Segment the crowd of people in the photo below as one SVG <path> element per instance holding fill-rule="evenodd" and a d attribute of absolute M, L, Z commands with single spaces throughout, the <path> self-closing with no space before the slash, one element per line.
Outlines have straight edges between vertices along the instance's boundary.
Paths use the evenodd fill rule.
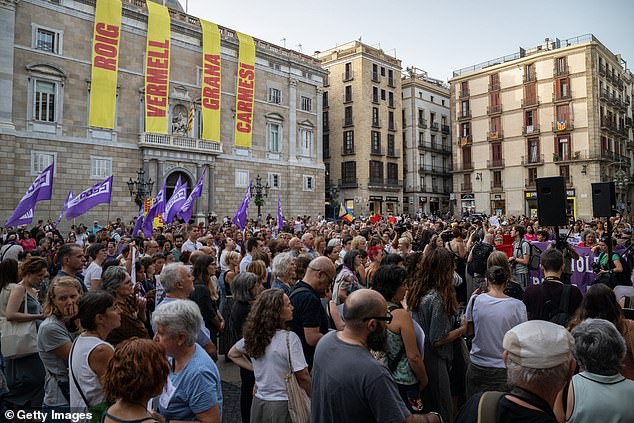
<path fill-rule="evenodd" d="M 89 412 L 95 422 L 223 421 L 223 391 L 216 360 L 231 360 L 240 367 L 240 409 L 242 422 L 296 422 L 299 414 L 288 410 L 296 396 L 288 385 L 291 377 L 310 402 L 310 422 L 474 422 L 479 421 L 592 422 L 599 416 L 615 422 L 634 421 L 627 399 L 634 394 L 634 322 L 626 318 L 634 296 L 630 263 L 632 226 L 618 216 L 608 226 L 600 221 L 572 221 L 564 236 L 528 217 L 477 217 L 458 219 L 402 216 L 349 223 L 297 216 L 279 229 L 271 216 L 239 228 L 227 218 L 202 224 L 172 224 L 154 229 L 152 239 L 132 235 L 134 222 L 113 221 L 88 227 L 80 224 L 64 235 L 51 222 L 2 231 L 0 254 L 0 323 L 2 350 L 0 396 L 4 409 L 36 409 L 56 413 Z M 596 281 L 584 292 L 571 283 L 571 261 L 579 259 L 574 247 L 590 248 L 595 258 Z M 536 284 L 530 277 L 533 241 L 552 242 L 538 257 L 543 280 Z M 30 332 L 35 344 L 16 353 L 9 334 Z"/>

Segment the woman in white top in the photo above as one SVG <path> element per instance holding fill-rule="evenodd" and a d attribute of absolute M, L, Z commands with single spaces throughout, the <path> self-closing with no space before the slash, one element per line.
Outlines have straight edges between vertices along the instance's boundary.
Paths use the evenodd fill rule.
<path fill-rule="evenodd" d="M 515 326 L 527 320 L 527 311 L 523 302 L 504 294 L 510 274 L 500 266 L 492 266 L 487 269 L 486 275 L 488 291 L 480 294 L 478 289 L 468 303 L 465 316 L 468 323 L 467 335 L 474 335 L 470 355 L 470 362 L 466 376 L 467 398 L 476 393 L 486 391 L 506 391 L 506 367 L 504 363 L 502 341 L 505 333 Z"/>
<path fill-rule="evenodd" d="M 85 283 L 88 289 L 98 289 L 101 287 L 102 265 L 106 258 L 106 251 L 105 246 L 101 243 L 94 243 L 88 249 L 88 255 L 92 261 L 84 273 L 84 277 Z"/>
<path fill-rule="evenodd" d="M 94 411 L 98 408 L 103 412 L 107 406 L 102 390 L 100 379 L 105 372 L 109 361 L 113 357 L 114 347 L 104 340 L 112 330 L 119 327 L 121 322 L 120 312 L 114 297 L 105 290 L 94 290 L 86 294 L 79 300 L 78 307 L 79 318 L 84 331 L 75 341 L 71 349 L 69 361 L 70 406 L 73 411 L 87 411 L 90 407 L 93 412 L 93 421 L 99 421 L 101 415 Z"/>
<path fill-rule="evenodd" d="M 270 289 L 263 292 L 254 303 L 244 326 L 244 337 L 233 346 L 227 355 L 242 368 L 254 370 L 256 391 L 252 405 L 250 421 L 259 423 L 290 422 L 290 416 L 288 410 L 288 397 L 285 379 L 291 368 L 301 388 L 310 396 L 311 380 L 299 337 L 291 331 L 285 329 L 286 322 L 292 320 L 293 308 L 287 295 L 281 289 Z"/>

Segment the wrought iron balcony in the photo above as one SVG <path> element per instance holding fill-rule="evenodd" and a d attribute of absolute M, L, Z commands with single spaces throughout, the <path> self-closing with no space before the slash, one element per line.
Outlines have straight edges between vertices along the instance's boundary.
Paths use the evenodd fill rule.
<path fill-rule="evenodd" d="M 572 121 L 570 120 L 559 120 L 554 122 L 553 122 L 552 126 L 553 128 L 553 132 L 557 133 L 560 132 L 566 132 L 570 131 L 574 129 L 574 125 Z"/>
<path fill-rule="evenodd" d="M 491 131 L 487 132 L 487 140 L 490 141 L 495 141 L 502 140 L 504 137 L 504 132 L 501 130 L 497 130 L 499 131 Z"/>
<path fill-rule="evenodd" d="M 503 168 L 505 167 L 505 163 L 504 159 L 494 159 L 492 160 L 487 160 L 487 168 L 491 169 L 498 168 Z"/>
<path fill-rule="evenodd" d="M 221 143 L 196 138 L 192 138 L 182 135 L 169 135 L 144 132 L 140 134 L 139 145 L 141 147 L 154 147 L 172 150 L 212 154 L 222 154 L 222 147 Z"/>
<path fill-rule="evenodd" d="M 530 165 L 543 165 L 544 163 L 544 157 L 543 153 L 538 155 L 529 155 L 523 156 L 522 155 L 521 164 L 525 166 Z"/>
<path fill-rule="evenodd" d="M 539 125 L 525 125 L 527 126 L 523 126 L 522 134 L 525 136 L 529 136 L 536 135 L 540 133 L 540 129 Z"/>
<path fill-rule="evenodd" d="M 490 115 L 496 115 L 502 113 L 502 105 L 500 104 L 496 104 L 498 105 L 489 105 L 487 108 L 487 114 Z"/>

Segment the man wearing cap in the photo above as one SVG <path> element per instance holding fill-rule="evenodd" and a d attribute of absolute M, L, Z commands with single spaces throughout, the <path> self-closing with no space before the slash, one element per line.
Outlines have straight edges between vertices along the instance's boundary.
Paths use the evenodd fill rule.
<path fill-rule="evenodd" d="M 456 419 L 456 423 L 468 423 L 480 421 L 493 423 L 497 422 L 532 423 L 553 423 L 557 422 L 553 409 L 558 394 L 569 381 L 574 371 L 575 363 L 572 357 L 572 351 L 574 344 L 573 338 L 565 328 L 550 322 L 535 320 L 517 325 L 506 333 L 503 340 L 504 358 L 507 369 L 507 379 L 511 390 L 508 394 L 492 392 L 479 393 L 470 398 L 460 411 Z"/>

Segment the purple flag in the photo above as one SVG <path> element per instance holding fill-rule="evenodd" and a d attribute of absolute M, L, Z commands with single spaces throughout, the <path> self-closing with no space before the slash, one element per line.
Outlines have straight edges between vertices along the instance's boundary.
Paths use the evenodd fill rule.
<path fill-rule="evenodd" d="M 277 230 L 279 231 L 283 230 L 284 223 L 281 205 L 280 196 L 279 192 L 278 191 L 278 195 L 277 220 Z"/>
<path fill-rule="evenodd" d="M 72 188 L 71 188 L 64 203 L 62 210 L 61 209 L 56 225 L 57 227 L 61 221 L 63 215 L 66 210 L 67 210 L 69 201 L 71 200 L 73 196 L 73 192 Z"/>
<path fill-rule="evenodd" d="M 188 223 L 191 218 L 193 211 L 194 206 L 194 202 L 197 198 L 201 196 L 204 183 L 204 179 L 206 172 L 206 168 L 204 168 L 203 172 L 192 191 L 187 199 L 182 205 L 176 215 L 185 222 Z"/>
<path fill-rule="evenodd" d="M 251 185 L 249 185 L 248 189 L 242 202 L 240 206 L 237 210 L 232 220 L 232 222 L 236 224 L 242 231 L 246 225 L 247 216 L 251 193 Z"/>
<path fill-rule="evenodd" d="M 66 213 L 66 219 L 67 221 L 77 217 L 85 213 L 89 210 L 97 205 L 104 203 L 110 203 L 112 190 L 113 175 L 110 177 L 92 186 L 73 198 L 68 203 Z"/>
<path fill-rule="evenodd" d="M 143 219 L 143 214 L 144 208 L 143 204 L 142 204 L 139 211 L 132 234 L 133 237 L 136 237 L 142 225 Z"/>
<path fill-rule="evenodd" d="M 152 233 L 154 218 L 165 211 L 165 191 L 166 187 L 164 183 L 157 195 L 155 199 L 154 203 L 148 212 L 143 221 L 142 230 L 146 238 L 151 239 L 152 237 Z"/>
<path fill-rule="evenodd" d="M 40 173 L 31 185 L 19 203 L 11 216 L 5 224 L 7 227 L 19 225 L 19 221 L 29 212 L 33 213 L 36 203 L 41 200 L 51 200 L 54 169 L 54 162 Z"/>
<path fill-rule="evenodd" d="M 29 209 L 25 214 L 13 222 L 15 226 L 26 225 L 32 222 L 34 214 L 33 209 Z"/>
<path fill-rule="evenodd" d="M 164 218 L 164 223 L 171 223 L 183 204 L 187 201 L 187 181 L 183 184 L 178 184 L 174 192 L 165 207 Z"/>

